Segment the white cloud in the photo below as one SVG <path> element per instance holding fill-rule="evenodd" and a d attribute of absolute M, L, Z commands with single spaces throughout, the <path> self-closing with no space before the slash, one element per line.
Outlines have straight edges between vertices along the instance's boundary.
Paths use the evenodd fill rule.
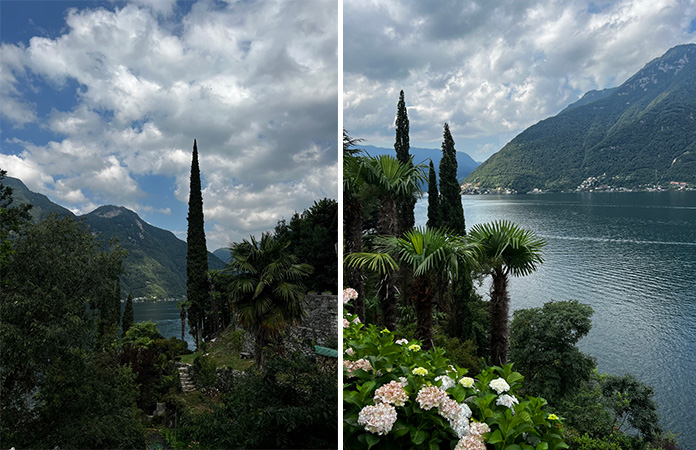
<path fill-rule="evenodd" d="M 159 174 L 174 179 L 174 198 L 186 202 L 193 139 L 197 138 L 207 206 L 221 234 L 235 235 L 234 226 L 246 231 L 274 227 L 273 219 L 311 206 L 313 201 L 326 196 L 336 198 L 337 122 L 337 46 L 336 4 L 322 1 L 196 2 L 183 18 L 174 1 L 139 1 L 118 7 L 72 9 L 67 12 L 64 33 L 53 38 L 34 36 L 26 47 L 9 43 L 0 45 L 3 101 L 2 115 L 16 126 L 38 126 L 52 136 L 47 140 L 33 140 L 23 135 L 17 154 L 3 156 L 2 164 L 22 169 L 10 176 L 30 176 L 39 190 L 65 202 L 65 206 L 82 211 L 96 204 L 113 203 L 135 208 L 141 213 L 172 213 L 151 200 L 153 196 L 140 185 L 142 177 Z M 62 94 L 70 106 L 53 105 L 47 115 L 37 115 L 37 108 L 23 94 L 30 89 Z M 318 176 L 315 171 L 332 172 L 332 177 Z M 280 194 L 284 200 L 264 198 Z M 244 210 L 237 210 L 241 198 Z"/>
<path fill-rule="evenodd" d="M 405 91 L 409 114 L 412 145 L 438 147 L 441 139 L 442 122 L 449 121 L 456 141 L 484 138 L 496 143 L 500 134 L 516 134 L 538 121 L 555 114 L 589 90 L 617 86 L 653 58 L 660 56 L 672 46 L 693 41 L 696 36 L 688 27 L 696 15 L 696 6 L 691 0 L 623 0 L 598 7 L 590 2 L 575 0 L 544 2 L 535 0 L 474 3 L 403 0 L 366 0 L 344 3 L 344 126 L 354 135 L 376 145 L 387 146 L 394 142 L 393 123 L 400 88 Z M 484 149 L 480 146 L 458 149 L 473 153 Z"/>

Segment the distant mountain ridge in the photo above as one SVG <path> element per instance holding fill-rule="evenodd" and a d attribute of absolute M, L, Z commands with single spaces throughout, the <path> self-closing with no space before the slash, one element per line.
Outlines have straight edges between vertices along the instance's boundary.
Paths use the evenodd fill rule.
<path fill-rule="evenodd" d="M 124 207 L 109 205 L 100 207 L 85 215 L 77 216 L 65 208 L 50 201 L 46 196 L 30 191 L 19 179 L 7 177 L 2 182 L 13 188 L 14 204 L 28 203 L 34 205 L 32 209 L 32 219 L 36 222 L 53 213 L 82 220 L 104 243 L 116 237 L 121 246 L 129 252 L 123 264 L 125 271 L 121 279 L 121 288 L 123 297 L 129 293 L 135 298 L 141 297 L 162 299 L 167 298 L 183 298 L 186 294 L 186 264 L 187 244 L 169 231 L 151 225 L 143 220 L 134 212 Z M 209 251 L 208 262 L 210 270 L 220 270 L 226 264 Z"/>
<path fill-rule="evenodd" d="M 573 190 L 590 177 L 601 179 L 603 183 L 618 187 L 638 187 L 674 181 L 696 184 L 696 44 L 687 44 L 672 48 L 661 57 L 655 59 L 617 88 L 589 92 L 555 116 L 544 120 L 526 129 L 472 172 L 464 181 L 485 188 L 508 188 L 522 193 L 537 188 L 550 191 Z"/>
<path fill-rule="evenodd" d="M 442 157 L 442 153 L 441 149 L 436 149 L 416 148 L 412 147 L 409 152 L 413 157 L 414 164 L 418 164 L 424 162 L 429 165 L 429 160 L 432 160 L 437 174 L 439 171 L 439 164 Z M 457 150 L 457 179 L 461 181 L 475 169 L 480 163 L 476 162 L 466 153 Z M 395 152 L 394 148 L 383 148 L 370 145 L 358 146 L 358 148 L 364 149 L 369 155 L 373 156 L 387 154 L 395 156 Z"/>

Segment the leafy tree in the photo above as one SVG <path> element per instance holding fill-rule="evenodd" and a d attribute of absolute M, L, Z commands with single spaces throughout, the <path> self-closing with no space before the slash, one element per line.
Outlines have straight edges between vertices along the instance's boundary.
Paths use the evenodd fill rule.
<path fill-rule="evenodd" d="M 285 225 L 284 221 L 279 222 L 276 228 L 276 237 L 290 240 L 288 250 L 300 260 L 305 262 L 315 268 L 313 275 L 306 283 L 308 289 L 319 293 L 328 292 L 337 293 L 338 283 L 337 250 L 338 224 L 338 203 L 332 199 L 325 198 L 316 202 L 301 214 L 294 214 L 289 225 Z"/>
<path fill-rule="evenodd" d="M 543 397 L 554 405 L 562 399 L 574 395 L 585 383 L 589 382 L 596 366 L 596 360 L 582 353 L 576 346 L 579 340 L 588 334 L 591 328 L 592 308 L 576 301 L 546 302 L 542 308 L 532 308 L 515 311 L 511 325 L 510 359 L 515 363 L 515 367 L 525 374 L 525 388 L 531 395 Z"/>
<path fill-rule="evenodd" d="M 204 324 L 209 301 L 209 286 L 207 273 L 208 269 L 207 249 L 205 235 L 200 173 L 198 161 L 198 153 L 196 140 L 194 140 L 192 163 L 191 167 L 188 221 L 187 242 L 188 246 L 187 255 L 187 297 L 191 304 L 189 311 L 189 321 L 192 333 L 196 341 L 198 349 L 204 336 Z"/>
<path fill-rule="evenodd" d="M 440 195 L 439 199 L 440 211 L 439 216 L 440 226 L 449 229 L 453 233 L 463 235 L 466 233 L 465 222 L 461 197 L 461 189 L 456 176 L 457 170 L 457 165 L 455 145 L 447 123 L 445 123 L 444 128 L 442 148 L 443 155 L 439 167 Z"/>
<path fill-rule="evenodd" d="M 12 245 L 11 236 L 15 235 L 24 231 L 28 226 L 31 218 L 29 212 L 32 207 L 31 205 L 24 205 L 9 207 L 13 202 L 12 194 L 13 190 L 10 186 L 6 186 L 1 182 L 6 175 L 6 171 L 0 168 L 0 287 L 4 286 L 5 274 L 5 268 L 10 259 L 12 251 Z"/>
<path fill-rule="evenodd" d="M 439 211 L 440 207 L 439 202 L 439 194 L 437 184 L 437 179 L 433 163 L 431 159 L 429 166 L 428 191 L 427 228 L 437 228 L 439 225 Z"/>
<path fill-rule="evenodd" d="M 0 381 L 2 392 L 0 399 L 0 440 L 8 446 L 53 448 L 57 445 L 68 448 L 141 447 L 143 438 L 133 403 L 135 386 L 128 369 L 120 369 L 108 353 L 97 352 L 94 347 L 98 333 L 96 310 L 105 303 L 112 304 L 115 279 L 120 275 L 124 253 L 117 246 L 103 251 L 88 230 L 72 219 L 50 216 L 12 241 L 12 251 L 3 277 L 5 285 L 0 291 L 0 349 L 3 359 Z M 122 430 L 114 434 L 114 425 Z"/>
<path fill-rule="evenodd" d="M 625 422 L 627 421 L 630 426 L 638 430 L 643 437 L 650 441 L 655 439 L 662 433 L 657 414 L 657 406 L 653 398 L 654 394 L 653 388 L 642 383 L 629 373 L 623 376 L 606 375 L 602 377 L 601 382 L 602 395 L 614 417 L 613 429 L 617 428 L 626 432 Z"/>
<path fill-rule="evenodd" d="M 395 121 L 395 142 L 394 146 L 397 158 L 401 163 L 411 167 L 413 166 L 412 158 L 410 154 L 409 123 L 403 90 L 401 89 L 397 109 L 397 115 Z M 396 207 L 398 218 L 398 234 L 400 235 L 413 227 L 415 223 L 414 210 L 416 200 L 414 196 L 407 193 L 407 194 L 398 199 Z"/>
<path fill-rule="evenodd" d="M 523 276 L 532 273 L 543 262 L 542 249 L 546 244 L 545 240 L 539 238 L 531 231 L 523 229 L 509 221 L 502 220 L 484 224 L 478 224 L 473 227 L 469 234 L 472 241 L 481 247 L 484 268 L 492 277 L 492 282 L 490 290 L 490 349 L 492 364 L 497 365 L 507 364 L 508 356 L 509 328 L 508 324 L 509 306 L 510 300 L 508 290 L 509 276 Z"/>
<path fill-rule="evenodd" d="M 233 275 L 231 279 L 233 296 L 231 300 L 241 323 L 255 338 L 255 361 L 258 367 L 262 368 L 265 362 L 265 354 L 264 349 L 273 339 L 277 338 L 287 325 L 298 322 L 305 314 L 305 287 L 301 281 L 311 274 L 313 269 L 308 264 L 300 263 L 296 257 L 288 252 L 288 242 L 276 239 L 269 233 L 264 233 L 259 242 L 252 236 L 247 240 L 233 244 L 230 249 L 231 259 L 225 270 Z"/>
<path fill-rule="evenodd" d="M 122 334 L 124 337 L 133 324 L 134 320 L 133 301 L 132 295 L 129 293 L 126 300 L 123 316 L 122 325 Z"/>
<path fill-rule="evenodd" d="M 346 260 L 349 266 L 366 266 L 384 273 L 396 268 L 396 264 L 390 255 L 394 255 L 401 263 L 410 267 L 413 271 L 412 301 L 415 308 L 417 322 L 416 337 L 423 342 L 424 348 L 429 349 L 433 347 L 432 336 L 433 325 L 432 320 L 434 294 L 437 289 L 436 284 L 451 281 L 441 277 L 443 276 L 455 279 L 462 270 L 468 270 L 475 262 L 476 248 L 457 235 L 450 235 L 446 230 L 438 229 L 416 228 L 405 233 L 403 238 L 392 236 L 382 237 L 377 245 L 380 253 L 355 253 L 347 255 Z"/>

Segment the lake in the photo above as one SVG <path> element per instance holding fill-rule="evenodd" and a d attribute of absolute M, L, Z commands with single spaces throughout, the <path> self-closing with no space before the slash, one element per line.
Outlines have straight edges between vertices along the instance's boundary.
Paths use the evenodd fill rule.
<path fill-rule="evenodd" d="M 158 331 L 166 338 L 176 337 L 181 339 L 181 326 L 180 311 L 176 306 L 177 301 L 161 301 L 157 302 L 133 302 L 134 322 L 152 321 L 156 323 Z M 190 350 L 195 350 L 195 342 L 189 331 L 188 322 L 186 328 L 185 339 Z M 122 303 L 122 310 L 126 304 Z"/>
<path fill-rule="evenodd" d="M 551 300 L 577 300 L 593 307 L 592 330 L 579 344 L 580 349 L 596 358 L 599 371 L 619 375 L 630 373 L 654 388 L 663 429 L 681 433 L 679 440 L 683 449 L 696 449 L 696 432 L 694 428 L 696 393 L 696 192 L 641 192 L 637 193 L 585 193 L 497 196 L 462 196 L 466 227 L 499 219 L 508 219 L 546 239 L 545 262 L 532 276 L 511 279 L 511 310 L 538 307 Z M 416 225 L 424 225 L 427 219 L 427 197 L 416 204 Z M 480 291 L 487 292 L 485 285 Z"/>

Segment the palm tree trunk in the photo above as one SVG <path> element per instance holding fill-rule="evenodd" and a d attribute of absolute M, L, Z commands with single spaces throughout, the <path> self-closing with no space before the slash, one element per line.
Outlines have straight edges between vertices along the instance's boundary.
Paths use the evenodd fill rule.
<path fill-rule="evenodd" d="M 362 205 L 357 199 L 352 196 L 346 200 L 344 207 L 344 231 L 346 243 L 346 253 L 361 252 L 363 248 L 362 241 Z M 363 270 L 360 268 L 350 268 L 346 274 L 346 287 L 350 287 L 356 290 L 358 296 L 353 302 L 353 311 L 360 318 L 361 322 L 365 323 L 365 308 L 364 287 Z"/>
<path fill-rule="evenodd" d="M 384 324 L 386 328 L 392 331 L 396 330 L 397 315 L 396 280 L 396 272 L 392 271 L 384 276 L 379 287 L 378 291 Z M 381 198 L 381 206 L 382 210 L 378 220 L 377 230 L 380 235 L 389 236 L 395 236 L 397 232 L 397 227 L 396 208 L 394 199 L 388 195 Z"/>
<path fill-rule="evenodd" d="M 266 346 L 267 342 L 266 336 L 262 332 L 258 331 L 256 332 L 255 341 L 254 356 L 256 365 L 258 370 L 260 370 L 264 367 L 266 359 L 264 350 Z"/>
<path fill-rule="evenodd" d="M 509 317 L 509 296 L 507 291 L 508 279 L 508 274 L 501 268 L 495 268 L 492 274 L 493 281 L 491 287 L 490 296 L 491 300 L 490 305 L 490 342 L 491 361 L 493 365 L 498 365 L 507 364 L 508 360 L 509 332 L 508 315 Z"/>
<path fill-rule="evenodd" d="M 432 323 L 433 300 L 433 292 L 430 286 L 429 280 L 424 276 L 414 277 L 413 284 L 413 302 L 417 320 L 416 337 L 422 341 L 423 349 L 428 350 L 433 347 L 432 337 L 433 321 Z"/>

